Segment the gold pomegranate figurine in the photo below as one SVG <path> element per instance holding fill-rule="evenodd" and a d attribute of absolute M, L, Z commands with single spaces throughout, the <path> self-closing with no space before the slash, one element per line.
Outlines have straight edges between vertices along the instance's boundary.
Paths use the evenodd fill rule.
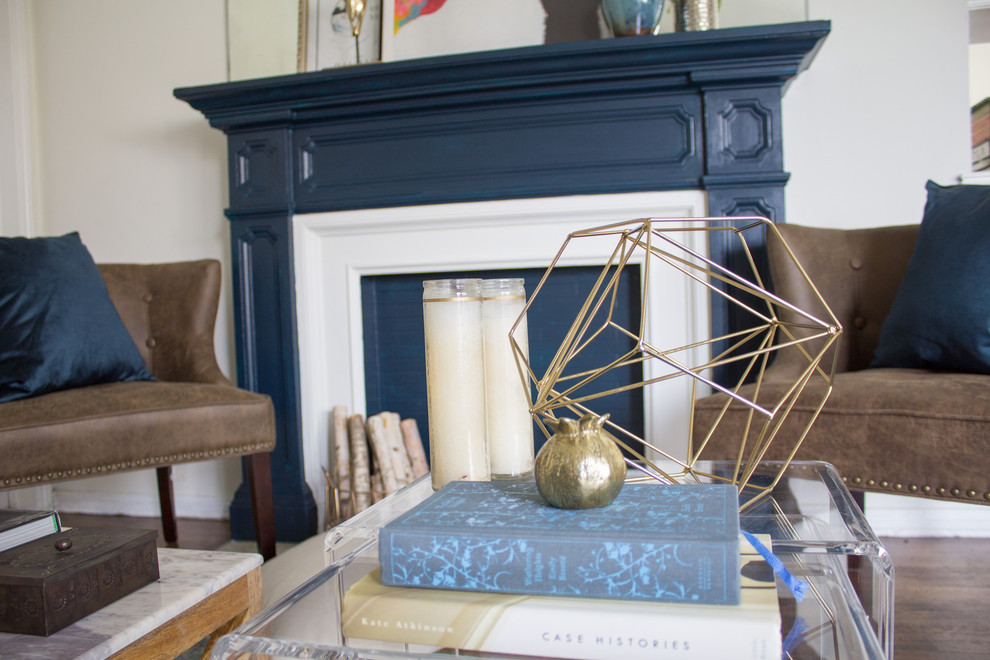
<path fill-rule="evenodd" d="M 608 415 L 599 417 L 593 414 L 586 414 L 578 421 L 566 417 L 548 422 L 554 434 L 538 452 L 535 462 L 535 477 L 538 490 L 544 499 L 553 506 L 565 509 L 580 509 L 602 507 L 611 503 L 621 489 L 625 478 L 626 468 L 621 451 L 602 429 Z"/>

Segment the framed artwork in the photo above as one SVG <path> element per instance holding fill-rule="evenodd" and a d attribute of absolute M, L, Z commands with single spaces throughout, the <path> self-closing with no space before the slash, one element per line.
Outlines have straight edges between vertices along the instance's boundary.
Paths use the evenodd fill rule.
<path fill-rule="evenodd" d="M 386 61 L 541 44 L 545 42 L 546 14 L 542 0 L 382 0 L 381 25 L 381 60 Z"/>
<path fill-rule="evenodd" d="M 300 58 L 305 60 L 304 70 L 310 71 L 380 61 L 380 49 L 382 4 L 390 0 L 300 0 Z M 353 10 L 363 6 L 363 15 L 360 19 L 359 35 L 355 37 L 351 19 L 348 12 L 349 4 Z"/>

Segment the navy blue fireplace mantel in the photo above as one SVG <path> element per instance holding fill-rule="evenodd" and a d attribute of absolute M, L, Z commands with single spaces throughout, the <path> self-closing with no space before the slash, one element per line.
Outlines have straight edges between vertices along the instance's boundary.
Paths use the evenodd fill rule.
<path fill-rule="evenodd" d="M 294 290 L 291 224 L 294 214 L 366 208 L 586 194 L 695 189 L 707 190 L 710 215 L 756 214 L 784 221 L 783 191 L 789 175 L 782 168 L 781 97 L 788 83 L 809 65 L 831 28 L 827 21 L 808 22 L 547 45 L 359 66 L 287 76 L 177 89 L 173 94 L 201 112 L 228 137 L 229 201 L 239 384 L 272 396 L 277 413 L 278 443 L 272 459 L 279 540 L 300 540 L 316 532 L 316 505 L 303 477 L 299 373 Z M 250 538 L 252 529 L 246 486 L 242 485 L 230 508 L 234 538 Z M 712 257 L 730 266 L 737 257 L 729 245 L 710 245 Z M 714 330 L 733 327 L 730 309 L 712 309 Z"/>

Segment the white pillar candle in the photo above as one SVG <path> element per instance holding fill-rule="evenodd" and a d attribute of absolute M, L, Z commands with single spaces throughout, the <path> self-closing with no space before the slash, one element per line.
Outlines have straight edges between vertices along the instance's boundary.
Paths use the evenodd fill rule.
<path fill-rule="evenodd" d="M 424 312 L 430 457 L 433 487 L 436 491 L 451 480 L 490 480 L 487 446 L 484 363 L 482 329 L 481 279 L 453 279 L 424 281 Z"/>
<path fill-rule="evenodd" d="M 494 279 L 482 281 L 482 309 L 484 342 L 488 431 L 488 449 L 492 476 L 496 478 L 510 478 L 532 473 L 534 466 L 534 443 L 532 419 L 529 412 L 530 400 L 528 383 L 522 378 L 509 335 L 517 320 L 521 322 L 514 336 L 524 359 L 528 362 L 528 332 L 525 315 L 520 319 L 525 307 L 524 279 Z"/>

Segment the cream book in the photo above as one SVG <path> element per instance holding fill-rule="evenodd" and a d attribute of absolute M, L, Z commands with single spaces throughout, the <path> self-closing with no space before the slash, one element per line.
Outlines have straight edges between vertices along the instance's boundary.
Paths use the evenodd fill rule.
<path fill-rule="evenodd" d="M 745 538 L 740 538 L 741 598 L 740 605 L 709 605 L 532 596 L 386 586 L 381 583 L 378 569 L 360 579 L 345 595 L 341 623 L 349 646 L 422 652 L 444 648 L 551 657 L 597 660 L 652 658 L 775 660 L 781 657 L 781 623 L 773 571 Z M 759 538 L 769 547 L 769 537 Z"/>

